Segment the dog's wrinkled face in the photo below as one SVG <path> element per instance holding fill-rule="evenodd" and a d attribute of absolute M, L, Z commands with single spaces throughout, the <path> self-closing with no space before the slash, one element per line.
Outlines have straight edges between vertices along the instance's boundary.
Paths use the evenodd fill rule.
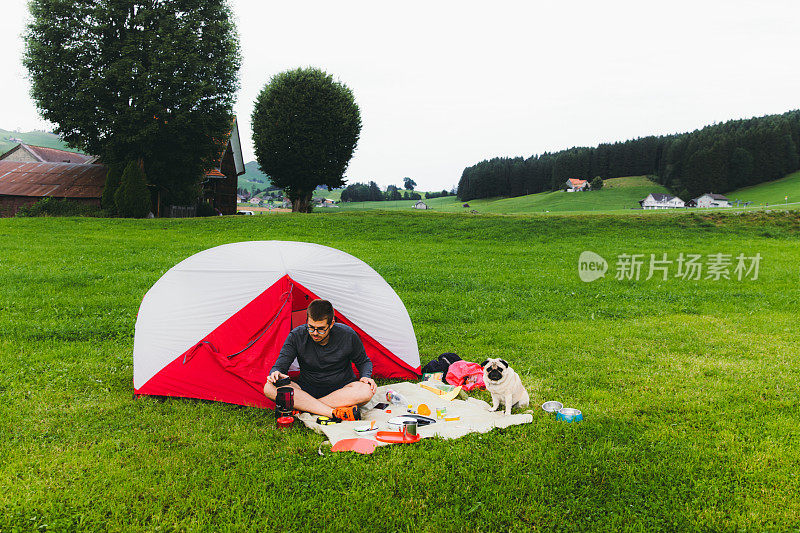
<path fill-rule="evenodd" d="M 484 370 L 486 377 L 493 382 L 498 382 L 502 380 L 504 371 L 509 368 L 509 364 L 502 359 L 488 359 L 481 364 Z"/>

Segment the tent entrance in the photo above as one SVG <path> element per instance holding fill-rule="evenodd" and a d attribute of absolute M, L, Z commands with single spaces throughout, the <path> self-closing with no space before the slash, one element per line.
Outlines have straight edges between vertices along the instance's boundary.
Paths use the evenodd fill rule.
<path fill-rule="evenodd" d="M 297 285 L 293 283 L 291 298 L 291 330 L 298 326 L 306 324 L 307 320 L 307 309 L 310 302 L 317 298 L 312 294 L 310 294 Z"/>

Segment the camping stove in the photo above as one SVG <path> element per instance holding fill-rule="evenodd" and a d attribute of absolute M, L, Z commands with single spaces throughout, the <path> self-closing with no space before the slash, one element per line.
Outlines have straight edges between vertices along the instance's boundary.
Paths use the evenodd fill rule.
<path fill-rule="evenodd" d="M 293 391 L 295 390 L 291 387 L 279 387 L 277 390 L 277 395 L 275 401 L 275 412 L 277 418 L 286 417 L 291 417 L 294 409 L 293 398 Z"/>

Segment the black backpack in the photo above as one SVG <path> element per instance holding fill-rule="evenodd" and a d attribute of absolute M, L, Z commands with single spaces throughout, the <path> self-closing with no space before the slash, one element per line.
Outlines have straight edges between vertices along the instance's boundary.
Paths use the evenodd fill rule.
<path fill-rule="evenodd" d="M 448 352 L 442 354 L 437 358 L 426 364 L 422 369 L 422 374 L 441 372 L 443 373 L 443 380 L 446 375 L 449 367 L 453 363 L 462 360 L 457 354 Z"/>

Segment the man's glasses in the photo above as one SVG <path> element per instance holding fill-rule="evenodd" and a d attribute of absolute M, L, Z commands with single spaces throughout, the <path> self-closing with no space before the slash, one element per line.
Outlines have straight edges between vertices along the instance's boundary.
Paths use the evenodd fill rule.
<path fill-rule="evenodd" d="M 329 325 L 322 327 L 315 327 L 308 325 L 307 326 L 308 331 L 312 334 L 316 333 L 317 334 L 321 334 L 323 333 L 330 328 L 330 323 Z"/>

